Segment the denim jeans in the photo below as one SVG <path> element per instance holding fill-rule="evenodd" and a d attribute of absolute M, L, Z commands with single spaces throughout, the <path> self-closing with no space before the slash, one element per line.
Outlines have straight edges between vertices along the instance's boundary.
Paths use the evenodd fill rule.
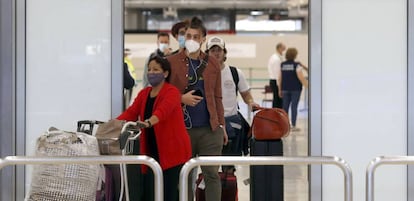
<path fill-rule="evenodd" d="M 297 91 L 282 91 L 283 95 L 283 108 L 288 114 L 289 112 L 289 106 L 291 110 L 291 120 L 292 126 L 296 126 L 297 113 L 298 105 L 301 93 L 301 90 Z"/>

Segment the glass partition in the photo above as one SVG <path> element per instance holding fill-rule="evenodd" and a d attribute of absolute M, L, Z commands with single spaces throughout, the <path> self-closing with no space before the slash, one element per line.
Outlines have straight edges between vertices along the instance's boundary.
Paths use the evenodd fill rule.
<path fill-rule="evenodd" d="M 70 131 L 76 130 L 76 121 L 84 119 L 108 120 L 111 114 L 111 0 L 91 0 L 87 1 L 79 0 L 68 1 L 64 0 L 32 0 L 27 2 L 26 7 L 26 117 L 26 155 L 33 155 L 37 138 L 51 126 Z M 26 185 L 30 184 L 30 169 L 26 177 Z"/>

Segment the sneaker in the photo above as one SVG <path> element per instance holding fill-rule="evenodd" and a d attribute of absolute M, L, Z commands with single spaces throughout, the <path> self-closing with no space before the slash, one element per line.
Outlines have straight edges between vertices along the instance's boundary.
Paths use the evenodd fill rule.
<path fill-rule="evenodd" d="M 290 130 L 293 132 L 297 132 L 300 131 L 300 128 L 293 126 L 293 128 L 292 126 Z"/>

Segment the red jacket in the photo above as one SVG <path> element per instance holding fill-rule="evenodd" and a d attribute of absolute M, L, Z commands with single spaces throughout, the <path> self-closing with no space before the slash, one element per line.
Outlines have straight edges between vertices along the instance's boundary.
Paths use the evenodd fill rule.
<path fill-rule="evenodd" d="M 159 121 L 158 123 L 154 125 L 155 136 L 159 154 L 159 162 L 163 170 L 165 170 L 178 165 L 183 164 L 191 158 L 192 154 L 190 138 L 185 127 L 183 113 L 181 106 L 181 94 L 176 87 L 166 82 L 165 82 L 162 88 L 156 98 L 152 114 L 158 117 Z M 143 120 L 147 98 L 152 88 L 153 87 L 147 87 L 139 92 L 132 105 L 125 110 L 117 119 L 131 121 Z M 147 155 L 147 149 L 145 128 L 143 131 L 140 140 L 140 153 L 146 155 Z"/>

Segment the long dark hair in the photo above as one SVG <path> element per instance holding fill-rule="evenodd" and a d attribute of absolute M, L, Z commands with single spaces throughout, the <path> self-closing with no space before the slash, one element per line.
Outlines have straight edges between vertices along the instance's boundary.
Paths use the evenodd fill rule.
<path fill-rule="evenodd" d="M 171 73 L 171 66 L 168 60 L 164 57 L 162 57 L 156 54 L 153 54 L 150 58 L 148 62 L 148 64 L 152 61 L 154 61 L 160 65 L 164 72 L 169 72 L 168 75 L 165 80 L 168 82 L 169 82 Z"/>

